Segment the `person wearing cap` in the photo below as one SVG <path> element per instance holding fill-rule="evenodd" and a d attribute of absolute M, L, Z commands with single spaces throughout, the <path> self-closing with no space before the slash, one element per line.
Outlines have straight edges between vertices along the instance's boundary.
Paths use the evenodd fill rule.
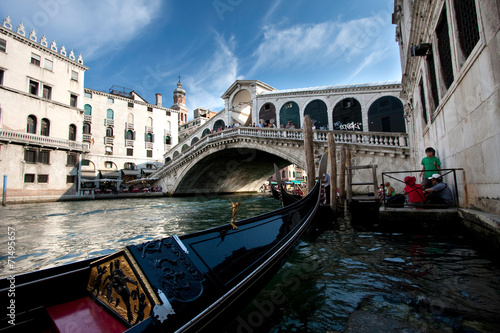
<path fill-rule="evenodd" d="M 427 196 L 427 203 L 434 204 L 440 204 L 453 205 L 453 197 L 451 189 L 446 185 L 448 184 L 443 183 L 442 176 L 436 173 L 432 175 L 432 176 L 428 178 L 432 183 L 432 187 L 424 190 L 424 192 Z"/>

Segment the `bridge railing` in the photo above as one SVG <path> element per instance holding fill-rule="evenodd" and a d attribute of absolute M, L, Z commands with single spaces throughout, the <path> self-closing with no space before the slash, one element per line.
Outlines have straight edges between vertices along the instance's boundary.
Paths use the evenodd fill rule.
<path fill-rule="evenodd" d="M 236 127 L 207 135 L 192 145 L 181 151 L 180 145 L 175 146 L 165 156 L 169 163 L 174 160 L 178 160 L 192 151 L 212 142 L 235 136 L 241 136 L 262 138 L 281 139 L 303 141 L 303 129 L 297 129 L 261 128 L 257 127 Z M 370 146 L 400 148 L 408 148 L 408 133 L 384 132 L 343 131 L 314 130 L 313 133 L 315 142 L 327 142 L 327 137 L 328 133 L 333 132 L 336 143 L 341 144 L 354 144 Z"/>

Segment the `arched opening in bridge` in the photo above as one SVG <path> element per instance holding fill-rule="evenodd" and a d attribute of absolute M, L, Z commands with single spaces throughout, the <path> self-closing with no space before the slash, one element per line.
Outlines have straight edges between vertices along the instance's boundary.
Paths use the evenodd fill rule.
<path fill-rule="evenodd" d="M 176 150 L 173 154 L 173 158 L 175 158 L 181 154 L 177 151 Z"/>
<path fill-rule="evenodd" d="M 210 134 L 210 129 L 207 128 L 203 130 L 201 138 L 202 136 L 202 138 Z"/>
<path fill-rule="evenodd" d="M 166 158 L 165 159 L 165 164 L 166 164 L 172 160 L 170 159 L 172 158 L 168 157 Z"/>
<path fill-rule="evenodd" d="M 183 152 L 189 148 L 190 147 L 186 144 L 184 144 L 181 149 L 181 152 Z"/>
<path fill-rule="evenodd" d="M 223 120 L 220 119 L 216 121 L 213 127 L 213 131 L 216 132 L 220 129 L 221 130 L 223 130 L 225 128 L 225 124 Z"/>
<path fill-rule="evenodd" d="M 284 104 L 281 108 L 280 113 L 280 127 L 289 128 L 301 128 L 300 117 L 300 113 L 299 106 L 294 101 L 289 101 Z"/>
<path fill-rule="evenodd" d="M 404 109 L 403 104 L 400 99 L 392 96 L 385 96 L 376 100 L 370 107 L 368 113 L 368 117 L 369 131 L 384 132 L 406 132 L 406 128 L 404 118 Z"/>
<path fill-rule="evenodd" d="M 252 122 L 252 99 L 250 91 L 242 89 L 235 94 L 231 103 L 232 107 L 231 107 L 233 122 L 238 122 L 241 124 L 250 125 Z M 233 124 L 227 124 L 230 126 Z"/>
<path fill-rule="evenodd" d="M 191 141 L 191 145 L 192 145 L 199 141 L 199 138 L 198 137 L 194 137 Z"/>
<path fill-rule="evenodd" d="M 306 107 L 304 112 L 304 116 L 309 115 L 311 119 L 312 124 L 315 125 L 317 129 L 328 130 L 328 118 L 327 107 L 325 103 L 321 100 L 317 99 L 310 102 Z"/>
<path fill-rule="evenodd" d="M 269 124 L 274 125 L 276 125 L 276 107 L 271 103 L 265 103 L 261 108 L 259 112 L 259 122 L 260 122 L 264 125 L 262 126 L 268 127 Z"/>
<path fill-rule="evenodd" d="M 336 104 L 333 110 L 333 130 L 350 130 L 363 131 L 362 117 L 361 106 L 359 102 L 354 98 L 345 98 Z"/>

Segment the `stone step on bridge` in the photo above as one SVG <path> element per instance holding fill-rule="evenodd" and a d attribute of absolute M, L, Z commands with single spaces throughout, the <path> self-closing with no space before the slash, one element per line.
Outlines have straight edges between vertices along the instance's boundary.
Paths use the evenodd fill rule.
<path fill-rule="evenodd" d="M 187 148 L 183 141 L 165 155 L 166 164 L 148 178 L 155 179 L 155 186 L 160 185 L 166 192 L 176 195 L 216 194 L 242 192 L 255 192 L 274 172 L 273 164 L 281 168 L 293 163 L 305 169 L 305 156 L 302 129 L 281 129 L 250 127 L 237 127 L 207 135 Z M 341 160 L 339 150 L 342 145 L 351 151 L 352 165 L 360 165 L 377 164 L 380 171 L 390 171 L 411 169 L 410 164 L 407 133 L 314 130 L 314 153 L 318 164 L 320 156 L 327 151 L 327 133 L 333 132 L 337 146 L 337 161 Z M 372 175 L 359 173 L 357 181 L 373 180 Z"/>

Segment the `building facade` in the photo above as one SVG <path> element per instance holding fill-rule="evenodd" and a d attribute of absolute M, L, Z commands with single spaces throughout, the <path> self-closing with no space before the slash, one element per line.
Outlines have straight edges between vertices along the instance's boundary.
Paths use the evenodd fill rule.
<path fill-rule="evenodd" d="M 82 164 L 82 176 L 81 183 L 84 193 L 91 193 L 93 189 L 100 191 L 110 190 L 119 192 L 129 188 L 128 182 L 148 175 L 162 163 L 164 152 L 177 143 L 178 134 L 177 130 L 178 112 L 161 106 L 161 94 L 156 94 L 156 104 L 150 104 L 132 90 L 121 87 L 114 86 L 105 92 L 85 88 L 83 102 L 84 113 L 83 130 L 83 141 L 90 145 L 90 152 L 83 157 Z"/>
<path fill-rule="evenodd" d="M 199 127 L 206 123 L 210 119 L 216 115 L 217 115 L 217 112 L 208 110 L 203 108 L 198 108 L 193 111 L 194 119 L 183 124 L 179 128 L 179 141 L 183 141 L 183 139 L 187 137 L 192 133 Z"/>
<path fill-rule="evenodd" d="M 15 27 L 7 16 L 0 29 L 0 174 L 7 176 L 7 195 L 13 197 L 50 196 L 75 195 L 79 190 L 79 163 L 82 155 L 89 152 L 89 145 L 82 140 L 84 79 L 85 72 L 88 68 L 83 65 L 82 55 L 75 57 L 73 50 L 67 52 L 65 46 L 58 47 L 55 41 L 49 44 L 45 36 L 39 37 L 33 29 L 29 34 L 22 23 Z"/>
<path fill-rule="evenodd" d="M 500 213 L 500 95 L 500 3 L 496 1 L 465 0 L 409 1 L 395 0 L 393 22 L 396 26 L 396 39 L 400 48 L 402 72 L 403 73 L 401 98 L 407 101 L 405 113 L 409 121 L 408 132 L 412 143 L 411 154 L 413 163 L 418 169 L 426 147 L 433 147 L 441 161 L 441 168 L 463 168 L 463 177 L 459 177 L 459 196 L 463 206 L 474 206 L 489 212 Z"/>

